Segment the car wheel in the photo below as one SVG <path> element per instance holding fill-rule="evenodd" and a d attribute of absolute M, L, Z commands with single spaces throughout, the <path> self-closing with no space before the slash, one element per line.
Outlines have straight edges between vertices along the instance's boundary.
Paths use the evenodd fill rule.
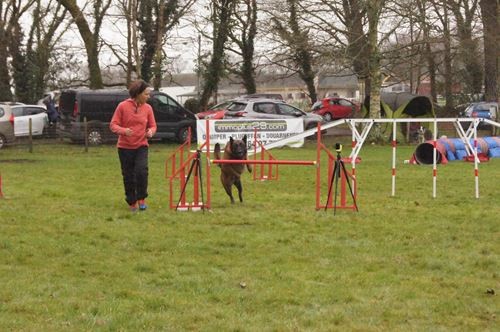
<path fill-rule="evenodd" d="M 87 136 L 88 140 L 88 144 L 96 146 L 97 145 L 101 145 L 103 142 L 103 138 L 101 130 L 97 128 L 90 128 Z"/>
<path fill-rule="evenodd" d="M 183 143 L 187 140 L 189 133 L 189 127 L 182 127 L 179 131 L 177 135 L 177 138 L 179 143 Z M 191 140 L 192 142 L 195 135 L 192 129 L 191 133 L 192 137 L 191 136 Z"/>
<path fill-rule="evenodd" d="M 329 113 L 325 113 L 323 116 L 323 117 L 326 122 L 330 122 L 332 119 L 332 115 Z"/>
<path fill-rule="evenodd" d="M 6 142 L 6 138 L 2 135 L 0 133 L 0 149 L 1 149 L 5 146 Z"/>

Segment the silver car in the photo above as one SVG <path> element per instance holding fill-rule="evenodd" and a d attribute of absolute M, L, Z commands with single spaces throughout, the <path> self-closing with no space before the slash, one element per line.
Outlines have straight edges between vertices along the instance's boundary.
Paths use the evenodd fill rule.
<path fill-rule="evenodd" d="M 274 99 L 239 99 L 234 101 L 226 110 L 225 118 L 238 117 L 261 119 L 278 119 L 295 118 L 299 117 L 303 119 L 305 131 L 316 127 L 318 123 L 323 123 L 323 117 L 312 113 L 307 113 L 282 101 Z"/>
<path fill-rule="evenodd" d="M 10 105 L 0 104 L 0 149 L 4 147 L 5 145 L 14 141 L 15 140 L 14 129 L 14 117 L 12 114 L 11 107 Z"/>
<path fill-rule="evenodd" d="M 15 119 L 15 123 L 14 128 L 16 137 L 29 135 L 29 125 L 30 119 L 32 123 L 31 134 L 34 136 L 39 136 L 43 134 L 45 129 L 48 125 L 48 116 L 45 107 L 38 105 L 17 105 L 11 106 L 12 112 Z"/>

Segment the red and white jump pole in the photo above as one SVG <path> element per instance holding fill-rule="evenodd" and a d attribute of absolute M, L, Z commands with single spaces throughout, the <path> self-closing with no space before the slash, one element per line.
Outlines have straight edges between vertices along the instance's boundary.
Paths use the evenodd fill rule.
<path fill-rule="evenodd" d="M 437 137 L 437 121 L 434 121 L 433 126 L 433 184 L 432 197 L 436 199 L 437 187 Z"/>
<path fill-rule="evenodd" d="M 397 123 L 393 121 L 393 127 L 392 148 L 392 185 L 391 196 L 395 196 L 396 180 L 396 155 L 397 141 L 396 137 L 397 129 Z"/>
<path fill-rule="evenodd" d="M 475 184 L 475 197 L 479 199 L 479 177 L 478 162 L 479 160 L 477 156 L 478 156 L 478 149 L 477 130 L 478 122 L 476 121 L 473 123 L 474 127 L 474 164 Z"/>

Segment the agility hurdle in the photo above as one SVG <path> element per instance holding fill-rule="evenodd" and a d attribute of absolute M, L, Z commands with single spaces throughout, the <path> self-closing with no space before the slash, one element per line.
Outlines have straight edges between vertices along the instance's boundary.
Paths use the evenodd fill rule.
<path fill-rule="evenodd" d="M 279 176 L 278 168 L 278 164 L 268 164 L 267 171 L 266 174 L 264 164 L 260 164 L 259 167 L 254 168 L 253 175 L 253 179 L 262 181 L 266 180 L 278 180 Z M 254 145 L 253 143 L 254 148 L 253 159 L 257 161 L 257 156 L 260 154 L 260 160 L 277 160 L 264 146 L 261 141 L 257 140 L 257 130 L 255 127 L 254 132 Z M 257 151 L 258 147 L 260 150 L 259 154 Z"/>
<path fill-rule="evenodd" d="M 193 196 L 192 200 L 187 201 L 186 192 L 182 192 L 178 202 L 174 203 L 173 199 L 174 195 L 174 182 L 178 180 L 180 188 L 186 188 L 187 182 L 186 184 L 188 168 L 192 163 L 197 154 L 191 152 L 191 136 L 192 138 L 191 127 L 188 130 L 188 136 L 185 142 L 178 147 L 165 162 L 165 177 L 169 179 L 169 207 L 172 209 L 176 208 L 181 210 L 194 209 L 199 209 L 204 208 L 203 202 L 200 199 L 200 187 L 201 183 L 198 178 L 199 174 L 195 173 L 193 178 Z M 169 172 L 169 164 L 170 166 L 170 175 Z"/>
<path fill-rule="evenodd" d="M 198 148 L 197 152 L 186 156 L 186 151 L 189 151 L 191 135 L 189 131 L 188 140 L 178 148 L 166 162 L 166 176 L 169 180 L 170 184 L 170 208 L 182 211 L 190 210 L 211 209 L 211 164 L 238 164 L 271 165 L 276 166 L 281 165 L 312 166 L 316 167 L 316 189 L 315 194 L 317 210 L 324 208 L 338 208 L 355 209 L 355 205 L 351 206 L 347 205 L 345 190 L 346 179 L 342 176 L 341 183 L 341 196 L 340 205 L 334 206 L 331 196 L 331 189 L 335 156 L 331 153 L 321 141 L 321 127 L 319 123 L 315 131 L 317 135 L 317 147 L 316 160 L 277 160 L 271 156 L 269 160 L 261 159 L 256 159 L 257 143 L 254 143 L 254 159 L 242 160 L 218 160 L 210 159 L 210 135 L 209 120 L 206 120 L 206 141 Z M 186 188 L 186 170 L 190 163 L 195 161 L 196 155 L 200 156 L 200 152 L 205 152 L 204 163 L 206 170 L 205 186 L 206 190 L 206 194 L 205 201 L 200 200 L 200 188 L 203 182 L 196 172 L 193 178 L 193 196 L 192 200 L 186 198 L 186 191 L 183 189 L 177 205 L 174 204 L 173 197 L 173 182 L 179 180 L 180 188 Z M 329 187 L 327 188 L 330 195 L 326 199 L 325 204 L 321 204 L 321 155 L 324 151 L 328 157 L 328 179 Z M 355 185 L 356 181 L 355 176 L 348 172 L 348 175 Z M 261 153 L 266 149 L 260 144 L 259 149 Z M 169 163 L 171 166 L 171 175 L 169 175 L 168 168 Z M 179 166 L 175 166 L 179 160 Z M 354 196 L 356 193 L 356 189 L 354 189 Z"/>
<path fill-rule="evenodd" d="M 356 167 L 355 162 L 359 160 L 358 155 L 374 123 L 393 123 L 392 139 L 391 143 L 393 152 L 391 173 L 392 171 L 392 177 L 391 196 L 395 196 L 396 184 L 396 146 L 397 148 L 396 133 L 397 123 L 402 123 L 421 122 L 433 124 L 434 129 L 432 142 L 433 147 L 432 186 L 432 197 L 437 198 L 437 123 L 453 123 L 454 126 L 465 146 L 468 156 L 473 157 L 474 165 L 475 197 L 479 199 L 479 167 L 480 161 L 478 157 L 477 127 L 481 123 L 485 123 L 500 129 L 500 123 L 488 119 L 476 118 L 412 118 L 390 119 L 382 119 L 344 119 L 336 120 L 321 126 L 321 130 L 325 130 L 331 128 L 344 124 L 350 127 L 352 134 L 352 150 L 349 158 L 352 165 L 352 174 L 355 178 Z M 300 134 L 288 137 L 277 142 L 273 142 L 263 146 L 267 149 L 271 149 L 293 141 L 299 138 L 307 137 L 315 134 L 315 129 L 313 130 L 307 130 Z M 466 131 L 462 128 L 461 123 L 470 123 Z M 357 131 L 356 124 L 361 124 L 362 128 L 361 132 Z M 472 139 L 473 143 L 469 143 Z"/>
<path fill-rule="evenodd" d="M 433 126 L 433 137 L 432 141 L 433 149 L 432 180 L 432 197 L 437 198 L 437 177 L 438 173 L 437 164 L 437 155 L 438 123 L 453 123 L 456 130 L 467 148 L 467 153 L 474 157 L 475 198 L 479 198 L 479 170 L 478 166 L 480 162 L 478 157 L 477 128 L 480 122 L 483 121 L 499 126 L 500 124 L 492 121 L 476 118 L 407 118 L 403 119 L 345 119 L 344 122 L 348 124 L 352 132 L 352 143 L 353 149 L 350 156 L 351 160 L 357 158 L 360 150 L 366 139 L 369 132 L 375 123 L 392 123 L 392 166 L 391 170 L 392 174 L 391 196 L 395 196 L 396 188 L 396 152 L 397 142 L 396 138 L 397 128 L 397 123 L 408 123 L 412 122 L 425 123 L 431 123 Z M 470 122 L 469 128 L 465 131 L 460 124 L 463 122 Z M 355 124 L 364 124 L 363 131 L 359 133 Z M 355 172 L 355 165 L 353 162 L 353 172 Z M 474 144 L 469 143 L 472 139 Z"/>

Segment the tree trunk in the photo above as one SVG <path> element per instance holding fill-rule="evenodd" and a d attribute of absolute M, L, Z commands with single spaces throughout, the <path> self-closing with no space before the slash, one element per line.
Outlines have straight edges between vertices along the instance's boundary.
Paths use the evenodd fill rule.
<path fill-rule="evenodd" d="M 368 74 L 369 49 L 367 46 L 367 36 L 363 30 L 363 19 L 365 16 L 361 3 L 357 0 L 351 0 L 349 1 L 343 1 L 343 5 L 346 21 L 346 34 L 348 42 L 347 48 L 347 52 L 352 61 L 354 72 L 362 79 L 366 78 Z M 366 90 L 368 95 L 370 90 Z"/>
<path fill-rule="evenodd" d="M 437 101 L 436 80 L 436 67 L 434 55 L 431 49 L 431 46 L 429 42 L 426 42 L 425 48 L 426 50 L 426 54 L 428 69 L 429 74 L 430 86 L 431 99 L 435 104 Z"/>
<path fill-rule="evenodd" d="M 241 50 L 242 60 L 240 68 L 234 72 L 241 77 L 247 94 L 254 94 L 257 90 L 255 78 L 254 57 L 255 50 L 254 47 L 254 41 L 257 34 L 257 0 L 251 0 L 245 2 L 246 7 L 244 11 L 236 13 L 237 17 L 237 21 L 241 22 L 241 25 L 236 26 L 235 29 L 240 30 L 236 33 L 241 33 L 239 39 L 236 35 L 235 31 L 230 31 L 229 37 L 237 44 Z"/>
<path fill-rule="evenodd" d="M 158 29 L 156 38 L 155 47 L 155 52 L 153 74 L 153 87 L 155 90 L 159 90 L 161 86 L 162 76 L 162 71 L 163 49 L 162 51 L 164 33 L 163 29 L 165 25 L 164 23 L 164 19 L 165 2 L 161 0 L 159 8 L 157 22 L 157 29 Z"/>
<path fill-rule="evenodd" d="M 99 65 L 99 56 L 98 45 L 99 31 L 92 32 L 86 19 L 84 14 L 77 5 L 76 0 L 58 0 L 71 14 L 82 38 L 83 39 L 87 55 L 89 74 L 89 87 L 92 89 L 98 89 L 103 88 L 103 83 L 101 71 Z"/>
<path fill-rule="evenodd" d="M 369 24 L 368 33 L 368 45 L 370 57 L 369 62 L 370 92 L 370 106 L 369 117 L 374 119 L 381 118 L 381 107 L 380 109 L 381 97 L 380 92 L 382 81 L 380 62 L 380 55 L 378 47 L 378 28 L 381 10 L 385 1 L 381 0 L 371 0 L 367 8 L 367 12 Z M 370 135 L 370 141 L 378 143 L 383 143 L 383 135 L 380 124 L 376 123 L 372 128 Z"/>
<path fill-rule="evenodd" d="M 256 93 L 256 88 L 255 73 L 253 63 L 253 55 L 251 58 L 249 57 L 243 59 L 243 62 L 241 68 L 241 75 L 243 80 L 243 84 L 245 88 L 247 94 L 252 94 Z"/>
<path fill-rule="evenodd" d="M 225 44 L 228 38 L 229 30 L 229 23 L 233 10 L 235 4 L 233 0 L 218 0 L 216 1 L 212 1 L 213 9 L 213 17 L 214 31 L 213 54 L 206 72 L 204 74 L 204 84 L 200 99 L 200 109 L 206 109 L 210 98 L 217 89 L 223 69 L 224 53 Z"/>
<path fill-rule="evenodd" d="M 478 94 L 482 91 L 483 77 L 482 66 L 478 51 L 478 44 L 473 35 L 474 15 L 476 15 L 475 11 L 477 0 L 472 1 L 472 6 L 469 7 L 465 0 L 457 1 L 450 1 L 449 5 L 455 17 L 456 23 L 457 34 L 459 38 L 460 51 L 459 52 L 461 59 L 465 67 L 461 74 L 466 85 L 466 91 L 474 94 Z"/>
<path fill-rule="evenodd" d="M 4 32 L 0 30 L 0 100 L 5 101 L 12 101 L 12 97 L 13 97 L 11 89 L 10 80 L 10 76 L 8 70 L 7 61 L 8 57 L 7 46 L 7 42 L 5 39 Z"/>
<path fill-rule="evenodd" d="M 500 32 L 499 14 L 500 8 L 498 0 L 480 0 L 480 4 L 484 31 L 484 47 L 485 95 L 485 101 L 498 101 L 500 95 L 499 90 L 498 82 L 500 71 L 500 45 Z"/>
<path fill-rule="evenodd" d="M 453 83 L 452 65 L 451 42 L 450 30 L 448 14 L 448 9 L 444 5 L 444 19 L 443 23 L 444 37 L 444 83 L 445 107 L 447 112 L 449 112 L 454 108 L 452 87 Z"/>

